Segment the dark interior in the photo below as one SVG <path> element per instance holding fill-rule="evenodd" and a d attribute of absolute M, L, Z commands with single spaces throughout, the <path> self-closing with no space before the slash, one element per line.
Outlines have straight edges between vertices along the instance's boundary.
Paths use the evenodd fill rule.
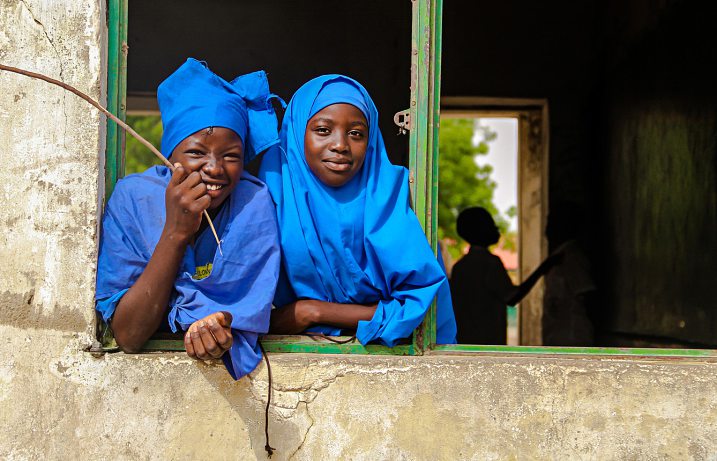
<path fill-rule="evenodd" d="M 550 110 L 549 204 L 566 201 L 579 204 L 585 217 L 583 230 L 597 278 L 599 298 L 598 345 L 717 346 L 717 304 L 714 293 L 717 277 L 717 98 L 716 3 L 679 0 L 647 1 L 635 0 L 526 2 L 509 0 L 497 2 L 450 1 L 445 3 L 443 31 L 442 91 L 445 96 L 482 96 L 548 98 Z"/>
<path fill-rule="evenodd" d="M 478 96 L 548 98 L 550 109 L 549 204 L 565 201 L 576 203 L 584 214 L 583 230 L 599 287 L 598 344 L 697 347 L 717 346 L 717 302 L 713 293 L 717 280 L 717 54 L 715 47 L 717 3 L 680 0 L 632 0 L 523 2 L 516 0 L 488 1 L 446 0 L 443 15 L 442 95 L 447 96 Z M 268 71 L 273 91 L 286 99 L 306 80 L 321 73 L 343 72 L 362 82 L 373 96 L 382 117 L 382 128 L 393 162 L 407 164 L 407 137 L 397 137 L 392 114 L 408 107 L 410 76 L 411 2 L 406 1 L 322 2 L 161 1 L 132 3 L 129 12 L 129 94 L 152 93 L 160 81 L 189 56 L 205 59 L 218 74 L 227 78 L 260 68 Z"/>
<path fill-rule="evenodd" d="M 130 3 L 128 23 L 128 95 L 147 95 L 154 98 L 158 84 L 189 57 L 205 60 L 215 73 L 229 80 L 239 75 L 261 69 L 268 73 L 271 89 L 288 103 L 291 96 L 303 83 L 319 75 L 331 73 L 345 74 L 362 83 L 370 93 L 379 111 L 381 128 L 392 162 L 408 165 L 408 136 L 397 136 L 398 129 L 393 123 L 393 114 L 409 107 L 410 79 L 411 3 L 407 2 L 369 0 L 357 5 L 349 2 L 249 1 L 220 0 L 209 2 L 198 2 L 194 0 L 151 1 Z"/>

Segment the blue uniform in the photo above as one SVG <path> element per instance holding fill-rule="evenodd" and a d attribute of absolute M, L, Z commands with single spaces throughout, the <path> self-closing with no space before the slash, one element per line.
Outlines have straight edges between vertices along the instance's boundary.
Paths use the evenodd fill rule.
<path fill-rule="evenodd" d="M 354 80 L 338 75 L 327 75 L 312 80 L 300 88 L 291 100 L 283 120 L 280 147 L 269 150 L 263 160 L 259 176 L 268 186 L 277 209 L 282 251 L 282 272 L 274 304 L 282 306 L 298 299 L 310 299 L 347 304 L 379 304 L 371 321 L 359 321 L 356 336 L 362 344 L 375 342 L 394 347 L 402 338 L 408 338 L 424 317 L 432 301 L 441 290 L 442 298 L 439 303 L 438 342 L 455 342 L 455 325 L 445 273 L 438 262 L 409 203 L 408 171 L 389 162 L 378 124 L 377 110 L 366 90 Z M 337 103 L 352 104 L 364 113 L 369 126 L 367 150 L 363 167 L 350 181 L 339 187 L 326 186 L 309 170 L 304 153 L 304 135 L 309 118 L 325 107 Z M 329 334 L 339 334 L 339 330 L 330 326 L 314 329 Z"/>
<path fill-rule="evenodd" d="M 266 186 L 259 180 L 245 172 L 215 218 L 214 223 L 222 243 L 222 255 L 218 250 L 213 234 L 208 230 L 197 236 L 194 244 L 187 247 L 175 281 L 169 304 L 168 327 L 174 332 L 179 327 L 185 330 L 194 322 L 220 310 L 232 313 L 233 346 L 222 358 L 229 372 L 236 379 L 252 371 L 262 358 L 257 337 L 268 331 L 270 313 L 280 265 L 280 252 L 274 208 Z M 260 150 L 278 142 L 275 115 L 271 109 L 265 73 L 261 72 L 241 77 L 230 84 L 214 74 L 198 61 L 190 59 L 159 86 L 158 96 L 164 127 L 162 150 L 168 157 L 176 145 L 189 135 L 208 127 L 224 127 L 234 130 L 244 141 L 245 161 Z M 172 172 L 165 166 L 156 166 L 143 173 L 129 176 L 119 181 L 105 209 L 98 265 L 96 298 L 98 311 L 106 321 L 110 321 L 121 298 L 134 284 L 146 267 L 160 238 L 166 220 L 165 193 Z"/>

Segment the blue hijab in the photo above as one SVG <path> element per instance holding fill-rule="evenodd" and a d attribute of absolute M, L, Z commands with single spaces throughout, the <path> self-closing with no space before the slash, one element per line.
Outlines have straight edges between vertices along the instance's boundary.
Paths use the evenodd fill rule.
<path fill-rule="evenodd" d="M 417 219 L 409 204 L 408 171 L 389 162 L 378 124 L 377 110 L 367 91 L 357 82 L 341 75 L 327 75 L 310 80 L 295 93 L 287 109 L 282 126 L 280 148 L 271 149 L 265 154 L 259 176 L 266 182 L 277 208 L 283 261 L 281 277 L 274 302 L 278 307 L 299 299 L 314 299 L 338 303 L 379 304 L 372 320 L 359 322 L 356 334 L 362 344 L 378 342 L 391 347 L 404 338 L 408 338 L 421 321 L 438 291 L 446 282 L 446 277 L 430 247 Z M 304 135 L 309 118 L 325 107 L 336 103 L 352 104 L 363 112 L 369 125 L 368 144 L 363 168 L 346 184 L 336 188 L 325 185 L 309 170 L 304 153 Z M 439 328 L 439 339 L 449 341 L 455 337 L 455 323 L 449 297 L 438 323 L 448 325 L 445 335 Z M 328 334 L 337 334 L 336 328 L 318 328 Z"/>
<path fill-rule="evenodd" d="M 173 293 L 170 299 L 169 328 L 176 333 L 178 326 L 185 330 L 194 322 L 218 311 L 227 311 L 232 314 L 233 346 L 222 358 L 228 370 L 235 380 L 252 371 L 262 358 L 257 337 L 268 331 L 270 312 L 280 264 L 277 224 L 269 192 L 263 183 L 245 172 L 213 221 L 222 242 L 223 257 L 218 251 L 212 234 L 208 229 L 197 237 L 194 245 L 188 246 L 175 280 Z M 190 59 L 159 86 L 158 95 L 164 125 L 163 150 L 166 156 L 187 136 L 210 126 L 233 129 L 244 141 L 246 162 L 261 146 L 276 144 L 278 140 L 275 114 L 270 110 L 268 86 L 264 72 L 249 74 L 230 84 L 214 74 L 200 62 Z M 130 175 L 118 182 L 105 210 L 99 254 L 96 293 L 97 309 L 106 321 L 110 320 L 120 299 L 142 274 L 160 238 L 166 217 L 165 192 L 172 172 L 165 166 L 156 166 L 140 174 Z M 198 276 L 198 266 L 211 262 L 208 273 Z M 250 104 L 257 113 L 252 116 Z"/>

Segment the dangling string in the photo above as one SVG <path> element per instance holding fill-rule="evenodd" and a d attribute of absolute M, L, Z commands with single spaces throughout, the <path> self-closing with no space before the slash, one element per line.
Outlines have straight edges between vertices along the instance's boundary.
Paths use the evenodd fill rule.
<path fill-rule="evenodd" d="M 267 366 L 268 382 L 267 403 L 265 409 L 265 442 L 266 440 L 265 449 L 270 459 L 276 449 L 270 446 L 269 439 L 269 432 L 268 428 L 269 420 L 269 411 L 271 400 L 272 390 L 273 384 L 271 367 L 269 359 L 261 341 L 258 341 L 258 343 Z M 325 339 L 338 344 L 344 344 L 357 340 L 355 335 L 345 340 L 341 340 L 335 339 L 318 332 L 304 332 L 307 336 Z"/>
<path fill-rule="evenodd" d="M 261 342 L 262 341 L 258 341 L 259 346 L 267 366 L 268 378 L 268 385 L 267 402 L 265 410 L 265 442 L 266 440 L 265 449 L 268 453 L 268 457 L 271 458 L 275 449 L 270 446 L 269 439 L 269 432 L 268 428 L 269 420 L 269 411 L 271 399 L 272 389 L 272 375 L 271 368 L 268 356 Z"/>
<path fill-rule="evenodd" d="M 356 336 L 354 335 L 347 339 L 341 340 L 335 339 L 324 334 L 320 332 L 304 332 L 305 335 L 312 337 L 321 338 L 337 344 L 346 344 L 352 342 L 356 340 Z"/>

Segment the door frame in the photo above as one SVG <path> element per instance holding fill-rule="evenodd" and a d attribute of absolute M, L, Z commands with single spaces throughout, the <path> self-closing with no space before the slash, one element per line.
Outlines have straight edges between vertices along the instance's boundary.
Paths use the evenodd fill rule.
<path fill-rule="evenodd" d="M 544 231 L 547 222 L 548 204 L 549 122 L 548 99 L 530 99 L 479 97 L 441 97 L 441 115 L 458 118 L 497 117 L 509 117 L 518 119 L 518 208 L 519 224 L 518 235 L 519 257 L 519 277 L 521 281 L 536 269 L 548 254 L 548 246 Z M 519 315 L 519 338 L 520 345 L 542 346 L 542 324 L 544 287 L 541 279 L 520 304 Z"/>

